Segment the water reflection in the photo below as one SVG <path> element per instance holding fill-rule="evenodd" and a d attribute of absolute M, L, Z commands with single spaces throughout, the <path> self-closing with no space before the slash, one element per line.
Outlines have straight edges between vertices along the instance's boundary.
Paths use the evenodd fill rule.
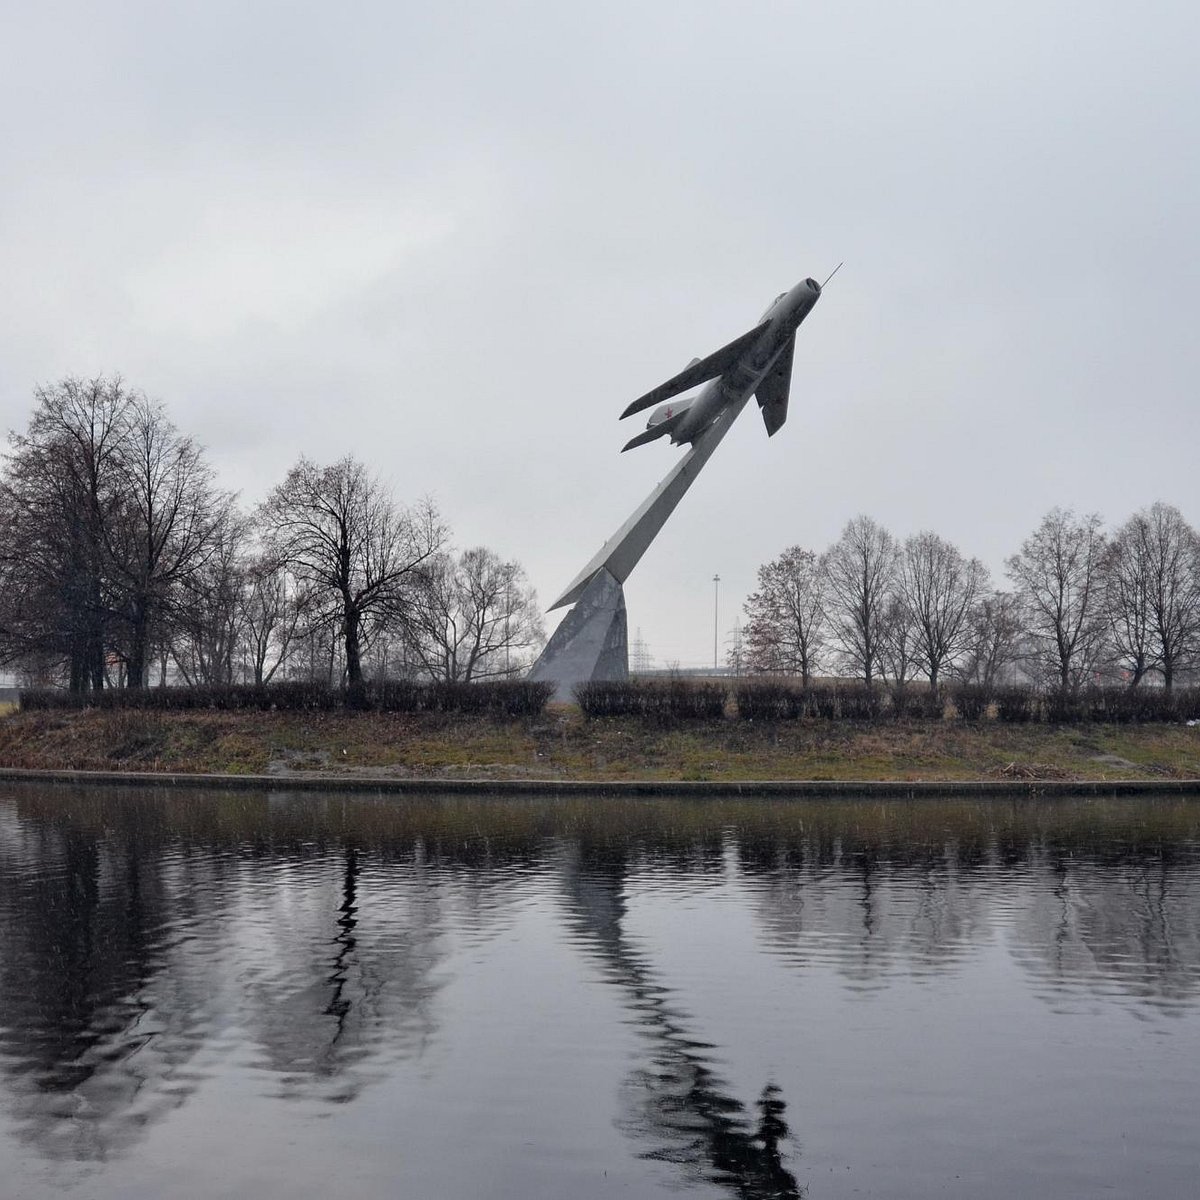
<path fill-rule="evenodd" d="M 875 812 L 818 813 L 802 832 L 786 840 L 741 842 L 741 860 L 768 945 L 797 967 L 830 966 L 857 992 L 878 991 L 898 976 L 932 980 L 958 969 L 985 944 L 1001 937 L 1018 962 L 1049 987 L 1044 994 L 1087 992 L 1167 1005 L 1193 1003 L 1200 985 L 1200 878 L 1197 874 L 1198 811 L 1195 803 L 1139 801 L 1004 804 L 882 806 Z"/>
<path fill-rule="evenodd" d="M 204 1038 L 204 989 L 192 973 L 168 969 L 177 954 L 180 929 L 172 915 L 178 875 L 160 855 L 146 855 L 120 827 L 102 839 L 70 818 L 27 824 L 6 810 L 0 842 L 0 1013 L 0 1052 L 10 1080 L 11 1109 L 21 1133 L 53 1155 L 100 1159 L 134 1141 L 143 1127 L 187 1098 L 193 1082 L 185 1068 Z"/>
<path fill-rule="evenodd" d="M 1016 917 L 1016 955 L 1044 986 L 1044 994 L 1060 1007 L 1074 1004 L 1081 984 L 1092 994 L 1120 997 L 1154 1007 L 1165 1014 L 1182 1015 L 1192 1007 L 1200 979 L 1196 971 L 1200 956 L 1200 895 L 1194 874 L 1172 868 L 1165 855 L 1106 864 L 1077 860 L 1056 850 L 1037 865 L 1054 886 L 1033 892 Z"/>
<path fill-rule="evenodd" d="M 572 930 L 602 966 L 606 980 L 619 990 L 646 1045 L 647 1062 L 632 1070 L 622 1090 L 620 1126 L 649 1148 L 641 1152 L 645 1158 L 678 1165 L 686 1174 L 727 1187 L 733 1195 L 761 1200 L 802 1196 L 803 1192 L 784 1163 L 781 1147 L 789 1132 L 784 1116 L 786 1105 L 776 1085 L 766 1084 L 758 1101 L 754 1124 L 709 1062 L 713 1047 L 687 1033 L 687 1015 L 677 1006 L 670 991 L 659 982 L 646 956 L 629 944 L 624 931 L 629 856 L 581 838 L 562 858 L 562 878 Z"/>
<path fill-rule="evenodd" d="M 21 788 L 0 799 L 0 1103 L 21 1142 L 50 1160 L 107 1160 L 131 1150 L 234 1060 L 276 1101 L 348 1106 L 411 1062 L 429 1064 L 440 1039 L 452 1038 L 443 992 L 475 949 L 520 931 L 523 906 L 536 903 L 595 968 L 637 1033 L 638 1047 L 614 1096 L 615 1120 L 640 1159 L 666 1165 L 678 1182 L 746 1197 L 801 1196 L 799 1149 L 788 1131 L 787 1102 L 802 1082 L 763 1072 L 742 1095 L 722 1076 L 734 1050 L 707 1042 L 695 1014 L 702 998 L 670 978 L 655 942 L 629 934 L 630 897 L 666 906 L 717 891 L 752 915 L 762 950 L 788 973 L 834 978 L 848 1001 L 881 1004 L 898 978 L 926 988 L 968 972 L 980 954 L 1000 948 L 1027 989 L 1055 1014 L 1112 1003 L 1145 1020 L 1195 1013 L 1200 976 L 1200 803 L 1186 801 L 952 802 L 397 801 L 297 795 L 124 793 Z"/>
<path fill-rule="evenodd" d="M 395 1060 L 417 1054 L 436 1031 L 436 972 L 443 956 L 441 885 L 408 856 L 392 879 L 375 881 L 364 865 L 365 852 L 352 842 L 331 853 L 290 864 L 285 887 L 279 881 L 242 880 L 241 928 L 229 953 L 238 963 L 248 1027 L 259 1050 L 253 1065 L 277 1074 L 279 1096 L 315 1095 L 331 1102 L 347 1102 L 387 1071 Z"/>

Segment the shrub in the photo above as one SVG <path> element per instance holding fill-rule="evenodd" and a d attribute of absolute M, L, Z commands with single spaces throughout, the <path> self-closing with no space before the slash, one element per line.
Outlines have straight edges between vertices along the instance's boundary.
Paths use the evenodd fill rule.
<path fill-rule="evenodd" d="M 992 689 L 984 684 L 962 683 L 953 690 L 950 697 L 960 719 L 969 722 L 978 722 L 985 718 L 992 699 Z"/>
<path fill-rule="evenodd" d="M 512 680 L 490 680 L 478 682 L 449 685 L 453 690 L 453 699 L 457 706 L 457 711 L 489 714 L 495 716 L 532 716 L 540 713 L 553 694 L 554 685 L 544 681 Z"/>
<path fill-rule="evenodd" d="M 773 680 L 747 680 L 740 683 L 734 691 L 738 718 L 744 720 L 793 720 L 805 716 L 809 710 L 809 693 L 804 689 Z"/>
<path fill-rule="evenodd" d="M 535 716 L 543 710 L 554 689 L 549 683 L 522 680 L 489 681 L 485 682 L 422 685 L 412 681 L 391 681 L 380 684 L 364 684 L 344 691 L 319 682 L 287 681 L 263 685 L 214 685 L 137 689 L 106 689 L 95 693 L 75 694 L 59 689 L 27 689 L 20 692 L 19 705 L 23 711 L 94 708 L 119 710 L 187 711 L 192 710 L 244 710 L 304 712 L 344 710 L 355 711 L 412 712 L 422 710 L 514 716 Z"/>
<path fill-rule="evenodd" d="M 1014 685 L 996 689 L 995 698 L 998 720 L 1007 723 L 1026 723 L 1038 719 L 1039 713 L 1038 696 L 1031 687 Z"/>
<path fill-rule="evenodd" d="M 332 711 L 342 704 L 342 691 L 322 683 L 306 681 L 287 681 L 269 684 L 265 690 L 269 707 L 279 711 Z"/>
<path fill-rule="evenodd" d="M 18 697 L 18 705 L 21 711 L 44 711 L 74 706 L 64 702 L 67 698 L 74 699 L 69 693 L 52 689 L 32 688 L 20 690 Z"/>
<path fill-rule="evenodd" d="M 1149 688 L 1143 686 L 1135 689 L 1124 689 L 1125 697 L 1124 702 L 1130 713 L 1130 720 L 1138 722 L 1167 722 L 1175 717 L 1175 707 L 1172 697 L 1162 689 L 1157 687 Z"/>
<path fill-rule="evenodd" d="M 576 701 L 587 717 L 625 716 L 629 715 L 661 719 L 714 719 L 723 715 L 727 692 L 723 684 L 673 679 L 666 682 L 631 679 L 616 681 L 591 681 L 577 685 L 574 690 Z"/>
<path fill-rule="evenodd" d="M 544 681 L 517 680 L 504 682 L 503 698 L 507 715 L 532 717 L 540 715 L 554 694 L 554 684 Z"/>
<path fill-rule="evenodd" d="M 727 697 L 726 686 L 720 683 L 673 680 L 667 686 L 667 702 L 669 715 L 674 718 L 693 719 L 716 719 L 723 716 Z"/>
<path fill-rule="evenodd" d="M 1091 704 L 1086 694 L 1073 692 L 1068 689 L 1059 689 L 1049 690 L 1043 697 L 1042 704 L 1046 722 L 1053 724 L 1075 724 L 1091 718 L 1092 709 Z"/>
<path fill-rule="evenodd" d="M 843 685 L 837 689 L 838 712 L 841 718 L 847 720 L 874 721 L 880 716 L 882 709 L 882 695 L 877 689 L 864 683 Z"/>
<path fill-rule="evenodd" d="M 945 701 L 939 697 L 935 697 L 929 689 L 922 685 L 913 686 L 907 684 L 903 686 L 893 686 L 890 691 L 890 711 L 893 719 L 913 719 L 940 720 L 944 717 Z"/>
<path fill-rule="evenodd" d="M 829 686 L 822 686 L 810 690 L 808 697 L 808 708 L 813 715 L 823 720 L 837 720 L 840 714 L 840 707 L 837 689 Z"/>
<path fill-rule="evenodd" d="M 1087 719 L 1100 722 L 1127 723 L 1144 723 L 1170 720 L 1173 714 L 1172 703 L 1164 690 L 1154 687 L 1107 686 L 1089 689 L 1082 698 L 1082 705 Z"/>
<path fill-rule="evenodd" d="M 420 708 L 422 687 L 417 682 L 409 680 L 390 680 L 370 684 L 368 691 L 373 709 L 383 712 L 416 712 Z"/>
<path fill-rule="evenodd" d="M 602 717 L 632 715 L 641 712 L 639 685 L 633 680 L 617 681 L 587 681 L 576 685 L 573 690 L 576 701 L 584 714 L 589 717 Z"/>
<path fill-rule="evenodd" d="M 1191 687 L 1184 689 L 1174 689 L 1172 695 L 1172 710 L 1174 718 L 1181 721 L 1194 720 L 1200 720 L 1200 687 Z"/>

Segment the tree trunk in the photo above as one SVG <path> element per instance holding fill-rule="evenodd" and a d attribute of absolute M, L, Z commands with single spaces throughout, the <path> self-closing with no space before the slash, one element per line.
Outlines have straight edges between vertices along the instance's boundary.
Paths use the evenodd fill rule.
<path fill-rule="evenodd" d="M 344 611 L 343 629 L 345 645 L 347 681 L 350 687 L 361 685 L 363 680 L 360 651 L 359 622 L 359 614 L 352 606 L 347 605 Z"/>
<path fill-rule="evenodd" d="M 105 682 L 105 656 L 102 638 L 99 630 L 94 630 L 90 633 L 87 654 L 88 670 L 90 675 L 91 689 L 98 692 L 103 690 Z"/>
<path fill-rule="evenodd" d="M 72 694 L 81 694 L 87 690 L 88 675 L 86 649 L 77 644 L 72 647 L 69 662 L 70 678 L 69 689 Z"/>
<path fill-rule="evenodd" d="M 131 628 L 130 650 L 127 662 L 127 688 L 136 690 L 145 687 L 147 672 L 148 615 L 144 606 L 139 602 L 135 608 Z"/>

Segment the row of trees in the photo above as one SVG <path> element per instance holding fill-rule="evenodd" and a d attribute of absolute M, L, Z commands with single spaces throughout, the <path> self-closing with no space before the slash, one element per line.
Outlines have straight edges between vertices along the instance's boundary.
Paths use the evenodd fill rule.
<path fill-rule="evenodd" d="M 146 687 L 153 671 L 197 683 L 265 682 L 281 676 L 361 685 L 368 674 L 459 681 L 519 674 L 544 637 L 538 606 L 520 565 L 481 547 L 458 553 L 451 548 L 449 531 L 430 500 L 402 507 L 385 486 L 352 457 L 323 467 L 302 457 L 256 511 L 241 512 L 234 496 L 219 487 L 201 446 L 173 426 L 163 407 L 115 379 L 67 380 L 38 390 L 27 432 L 12 435 L 0 482 L 0 660 L 39 682 L 62 682 L 78 693 L 110 686 Z"/>
<path fill-rule="evenodd" d="M 1120 679 L 1135 688 L 1151 677 L 1168 690 L 1200 665 L 1200 538 L 1175 507 L 1159 502 L 1137 513 L 1109 534 L 1096 514 L 1081 516 L 1058 507 L 1050 512 L 1005 565 L 1011 589 L 995 589 L 985 566 L 933 532 L 922 532 L 901 542 L 868 516 L 850 520 L 837 542 L 821 554 L 795 546 L 759 569 L 756 591 L 746 600 L 742 668 L 755 672 L 797 674 L 806 685 L 814 674 L 832 669 L 860 677 L 868 685 L 882 676 L 901 688 L 913 678 L 925 677 L 935 695 L 946 676 L 991 686 L 1017 676 L 1068 693 L 1087 683 Z"/>

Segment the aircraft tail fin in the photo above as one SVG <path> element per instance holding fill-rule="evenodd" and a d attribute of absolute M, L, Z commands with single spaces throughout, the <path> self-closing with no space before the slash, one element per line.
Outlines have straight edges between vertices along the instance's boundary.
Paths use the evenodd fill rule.
<path fill-rule="evenodd" d="M 723 373 L 735 364 L 742 355 L 761 335 L 767 323 L 763 322 L 707 357 L 694 362 L 678 374 L 630 404 L 621 415 L 622 419 L 668 399 Z"/>

